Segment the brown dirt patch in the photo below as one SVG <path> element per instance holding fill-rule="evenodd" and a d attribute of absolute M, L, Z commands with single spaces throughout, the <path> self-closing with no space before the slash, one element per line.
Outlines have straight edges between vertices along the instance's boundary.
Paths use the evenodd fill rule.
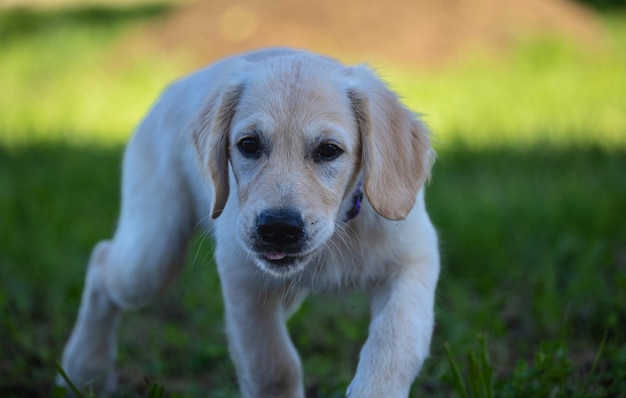
<path fill-rule="evenodd" d="M 136 38 L 135 43 L 165 51 L 184 50 L 192 53 L 197 63 L 206 63 L 229 54 L 266 46 L 288 46 L 308 49 L 328 54 L 349 62 L 398 63 L 408 66 L 439 66 L 454 60 L 470 49 L 499 50 L 507 49 L 520 38 L 538 34 L 558 34 L 589 44 L 599 41 L 602 29 L 594 13 L 581 5 L 568 0 L 367 0 L 277 0 L 273 1 L 251 0 L 204 0 L 186 4 L 153 25 Z"/>

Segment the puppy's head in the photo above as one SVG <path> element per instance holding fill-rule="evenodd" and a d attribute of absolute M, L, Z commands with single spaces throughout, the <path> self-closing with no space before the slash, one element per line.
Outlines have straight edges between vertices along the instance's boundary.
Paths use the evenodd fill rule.
<path fill-rule="evenodd" d="M 353 205 L 355 191 L 362 180 L 365 197 L 377 213 L 386 218 L 396 220 L 405 218 L 414 205 L 416 196 L 428 175 L 430 166 L 428 135 L 424 127 L 368 68 L 362 67 L 347 68 L 322 57 L 298 54 L 268 60 L 246 73 L 208 102 L 195 137 L 197 151 L 204 170 L 210 174 L 214 185 L 213 218 L 218 217 L 224 209 L 231 189 L 236 193 L 240 207 L 236 226 L 238 238 L 260 268 L 276 276 L 287 276 L 302 269 L 326 244 Z M 229 162 L 237 186 L 229 186 Z"/>

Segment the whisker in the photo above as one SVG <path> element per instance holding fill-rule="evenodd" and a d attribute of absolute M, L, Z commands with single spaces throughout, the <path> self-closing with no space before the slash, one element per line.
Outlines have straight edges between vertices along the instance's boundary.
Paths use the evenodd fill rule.
<path fill-rule="evenodd" d="M 205 224 L 204 224 L 207 219 L 210 219 L 211 215 L 209 214 L 208 214 L 204 216 L 200 218 L 199 218 L 194 227 L 194 229 L 201 229 L 206 231 L 207 229 L 205 228 L 204 227 Z M 214 229 L 212 224 L 206 223 L 210 225 L 210 228 L 208 229 L 213 230 Z"/>
<path fill-rule="evenodd" d="M 317 278 L 321 277 L 321 269 L 327 261 L 328 246 L 325 242 L 323 246 L 326 250 L 323 252 L 315 263 L 313 270 L 312 276 L 310 281 L 311 287 L 311 289 L 315 289 L 315 286 L 317 286 Z"/>
<path fill-rule="evenodd" d="M 288 303 L 295 302 L 299 293 L 299 289 L 301 278 L 302 280 L 303 272 L 299 270 L 296 275 L 290 279 L 289 285 L 283 296 L 283 303 Z"/>
<path fill-rule="evenodd" d="M 359 259 L 363 257 L 364 242 L 358 238 L 354 230 L 350 226 L 343 222 L 337 222 L 336 229 L 336 238 L 342 243 L 343 247 L 350 257 L 352 261 L 349 263 L 345 263 L 344 269 L 345 271 L 342 276 L 344 289 L 348 290 L 356 279 L 356 275 L 359 270 L 354 268 L 360 266 Z M 343 249 L 342 251 L 336 243 L 335 245 L 343 259 Z M 350 269 L 346 269 L 347 265 L 351 265 Z"/>
<path fill-rule="evenodd" d="M 194 240 L 193 245 L 199 242 L 198 246 L 195 251 L 194 257 L 191 261 L 191 266 L 194 267 L 198 264 L 203 264 L 207 262 L 207 260 L 215 250 L 216 244 L 209 232 L 205 231 L 196 236 Z M 207 252 L 200 261 L 199 259 L 200 255 L 204 246 L 208 241 L 210 245 Z"/>

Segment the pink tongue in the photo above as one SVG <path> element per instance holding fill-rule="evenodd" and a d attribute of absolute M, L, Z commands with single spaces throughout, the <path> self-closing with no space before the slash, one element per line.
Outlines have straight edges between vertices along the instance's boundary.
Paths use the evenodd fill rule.
<path fill-rule="evenodd" d="M 269 260 L 280 260 L 286 257 L 286 254 L 284 253 L 268 253 L 264 254 L 264 257 Z"/>

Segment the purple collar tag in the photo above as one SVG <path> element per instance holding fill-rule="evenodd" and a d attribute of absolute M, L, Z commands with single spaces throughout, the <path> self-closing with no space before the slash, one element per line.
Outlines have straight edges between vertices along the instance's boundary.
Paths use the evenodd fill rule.
<path fill-rule="evenodd" d="M 352 197 L 352 206 L 347 213 L 347 217 L 346 222 L 356 217 L 359 213 L 361 209 L 361 205 L 363 197 L 363 192 L 361 188 L 362 183 L 360 179 L 355 190 Z"/>

